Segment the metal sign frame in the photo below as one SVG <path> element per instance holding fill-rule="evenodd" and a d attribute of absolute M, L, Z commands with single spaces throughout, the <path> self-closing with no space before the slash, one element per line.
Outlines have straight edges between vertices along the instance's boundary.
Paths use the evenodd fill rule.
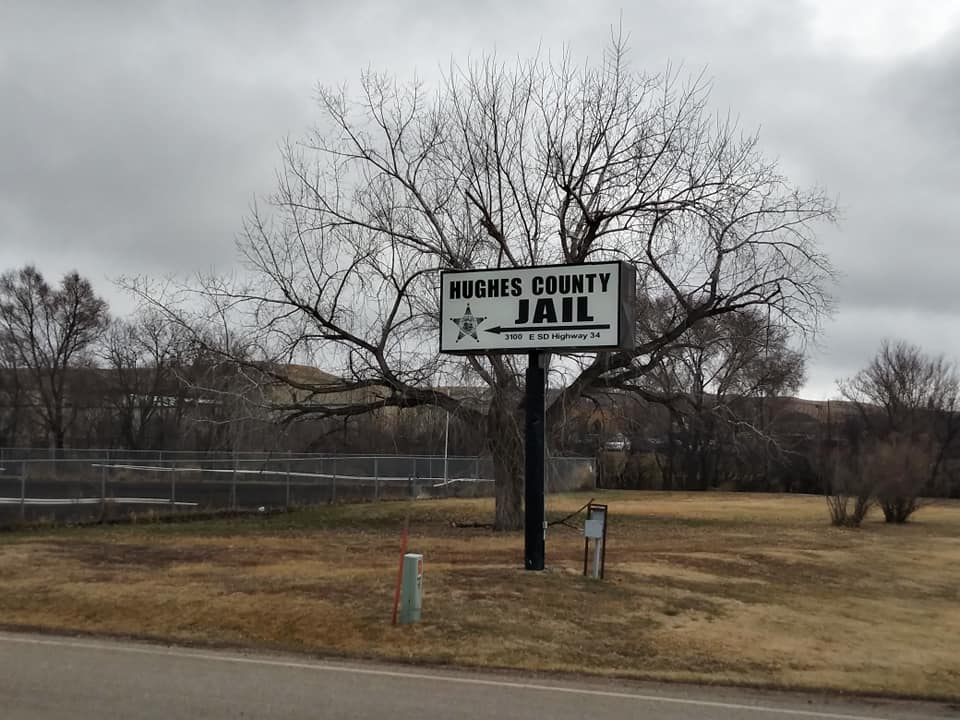
<path fill-rule="evenodd" d="M 456 355 L 499 354 L 528 354 L 525 406 L 525 489 L 524 565 L 527 570 L 543 570 L 545 566 L 545 427 L 546 363 L 547 353 L 603 352 L 635 349 L 636 267 L 623 261 L 531 266 L 508 268 L 440 271 L 440 352 Z M 487 302 L 494 298 L 517 305 L 522 299 L 527 301 L 516 314 L 521 325 L 481 327 L 487 318 L 474 313 L 470 305 L 460 305 L 456 316 L 446 303 L 447 280 L 472 274 L 485 281 L 483 297 L 475 299 L 503 316 L 503 309 Z M 606 287 L 598 271 L 601 267 L 616 268 L 615 311 L 597 319 L 590 314 L 590 298 L 601 296 L 609 304 Z M 549 292 L 546 278 L 550 272 L 560 270 L 570 273 L 568 292 L 559 292 L 562 286 L 559 277 L 555 282 L 557 292 Z M 497 336 L 517 333 L 515 345 L 479 342 L 484 331 Z M 451 332 L 457 333 L 456 343 L 470 336 L 474 342 L 444 347 L 444 337 Z M 551 302 L 535 291 L 536 279 L 543 276 L 543 289 Z M 531 272 L 530 295 L 524 297 L 523 277 Z M 605 564 L 606 522 L 603 533 L 600 578 Z M 573 271 L 584 270 L 579 283 L 581 292 L 576 292 Z M 602 293 L 591 292 L 595 280 L 588 280 L 592 268 Z M 562 340 L 573 339 L 573 343 L 551 343 L 565 333 Z M 598 344 L 575 342 L 584 338 L 598 340 Z M 532 313 L 530 303 L 535 297 L 537 302 Z M 561 302 L 559 316 L 556 303 L 558 297 Z M 447 323 L 455 323 L 457 330 L 453 331 Z M 613 321 L 617 332 L 610 334 Z M 471 286 L 471 299 L 477 286 Z"/>
<path fill-rule="evenodd" d="M 440 296 L 441 354 L 466 355 L 482 353 L 517 354 L 532 352 L 593 352 L 632 350 L 635 344 L 636 268 L 623 261 L 558 264 L 491 269 L 441 270 Z M 598 272 L 604 268 L 616 270 L 616 287 L 605 293 L 616 297 L 616 317 L 590 318 L 584 322 L 572 319 L 575 306 L 579 315 L 581 306 L 572 302 L 590 299 L 588 295 L 571 292 L 542 295 L 527 293 L 522 280 L 523 276 L 577 271 Z M 514 305 L 520 301 L 528 302 L 556 297 L 570 302 L 562 307 L 571 313 L 569 321 L 540 322 L 535 324 L 483 327 L 488 318 L 483 307 Z M 465 276 L 473 276 L 494 286 L 509 289 L 510 294 L 462 300 L 447 298 L 448 283 Z M 615 328 L 615 341 L 592 344 L 586 337 L 582 343 L 558 343 L 554 336 L 567 334 L 596 331 L 596 335 Z M 468 339 L 464 345 L 444 345 L 444 336 L 457 335 L 456 343 Z M 518 344 L 506 345 L 502 344 L 514 334 L 520 336 Z M 451 328 L 450 323 L 457 324 L 457 329 Z M 454 301 L 458 307 L 449 307 Z"/>

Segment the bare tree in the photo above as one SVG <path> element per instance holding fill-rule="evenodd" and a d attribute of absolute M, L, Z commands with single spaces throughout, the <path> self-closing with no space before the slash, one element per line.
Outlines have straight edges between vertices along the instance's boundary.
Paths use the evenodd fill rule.
<path fill-rule="evenodd" d="M 956 367 L 942 356 L 928 356 L 917 346 L 901 341 L 884 340 L 878 352 L 868 365 L 853 377 L 840 383 L 841 395 L 856 405 L 864 426 L 871 435 L 886 442 L 881 447 L 888 457 L 884 464 L 887 480 L 878 487 L 879 501 L 889 522 L 904 522 L 917 507 L 917 497 L 925 490 L 933 490 L 944 463 L 946 452 L 960 431 L 958 412 L 958 397 L 960 382 Z"/>
<path fill-rule="evenodd" d="M 0 340 L 12 353 L 15 366 L 23 369 L 29 381 L 27 392 L 35 396 L 41 420 L 52 446 L 62 448 L 75 415 L 74 409 L 69 402 L 69 381 L 71 368 L 90 363 L 92 358 L 89 352 L 106 327 L 108 316 L 106 303 L 95 294 L 90 283 L 75 272 L 67 273 L 56 288 L 50 287 L 37 269 L 31 266 L 0 275 Z"/>
<path fill-rule="evenodd" d="M 24 414 L 23 410 L 24 396 L 22 389 L 21 374 L 16 361 L 16 355 L 13 345 L 4 335 L 0 333 L 0 445 L 15 445 L 18 439 Z"/>
<path fill-rule="evenodd" d="M 181 377 L 192 359 L 190 344 L 181 326 L 169 322 L 157 311 L 147 308 L 139 311 L 130 320 L 118 319 L 112 322 L 102 342 L 101 355 L 109 373 L 108 403 L 113 409 L 124 444 L 132 449 L 153 446 L 163 447 L 165 443 L 164 432 L 169 420 L 174 419 L 173 426 L 177 427 L 183 412 L 185 384 Z"/>
<path fill-rule="evenodd" d="M 553 358 L 553 375 L 561 388 L 547 410 L 550 425 L 594 388 L 641 388 L 639 381 L 689 330 L 710 317 L 754 307 L 768 308 L 777 320 L 810 332 L 826 309 L 831 268 L 814 240 L 813 224 L 833 216 L 834 204 L 819 190 L 796 189 L 760 151 L 757 136 L 743 133 L 732 120 L 707 112 L 709 84 L 699 77 L 684 81 L 676 73 L 646 74 L 630 69 L 624 44 L 616 38 L 596 66 L 539 58 L 509 66 L 492 56 L 450 68 L 437 90 L 371 73 L 363 74 L 358 100 L 339 89 L 319 88 L 320 124 L 305 140 L 284 145 L 278 189 L 265 207 L 255 207 L 238 244 L 248 273 L 231 281 L 209 278 L 197 289 L 217 307 L 226 309 L 282 380 L 299 391 L 298 401 L 276 405 L 290 419 L 308 416 L 355 416 L 386 406 L 437 405 L 474 426 L 486 425 L 495 467 L 497 528 L 522 526 L 522 371 L 513 357 L 493 354 L 455 361 L 438 355 L 438 271 L 621 259 L 638 268 L 638 296 L 662 310 L 638 327 L 637 351 Z M 341 378 L 336 383 L 302 384 L 282 374 L 283 362 L 313 362 Z M 478 388 L 472 397 L 443 391 L 451 380 Z M 332 404 L 324 397 L 355 393 L 355 402 Z"/>
<path fill-rule="evenodd" d="M 839 384 L 843 396 L 856 404 L 869 427 L 880 430 L 901 431 L 925 424 L 929 418 L 929 411 L 950 412 L 956 409 L 959 382 L 956 367 L 942 356 L 934 357 L 926 355 L 921 348 L 903 341 L 892 342 L 884 339 L 877 353 L 867 366 L 851 378 Z M 882 411 L 879 416 L 869 411 L 872 407 Z"/>
<path fill-rule="evenodd" d="M 739 482 L 747 478 L 754 479 L 747 484 L 769 485 L 770 462 L 782 452 L 773 427 L 774 416 L 767 402 L 783 393 L 795 391 L 803 382 L 805 365 L 803 354 L 792 348 L 789 328 L 782 325 L 771 325 L 765 312 L 744 310 L 707 318 L 685 333 L 644 380 L 644 387 L 669 405 L 666 454 L 661 468 L 669 487 L 679 475 L 685 489 L 703 489 L 725 482 Z"/>

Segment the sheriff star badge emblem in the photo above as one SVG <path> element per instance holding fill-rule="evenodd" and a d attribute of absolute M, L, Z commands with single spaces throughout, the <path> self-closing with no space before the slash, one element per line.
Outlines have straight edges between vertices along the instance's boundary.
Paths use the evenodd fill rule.
<path fill-rule="evenodd" d="M 459 318 L 451 318 L 451 321 L 455 323 L 458 327 L 459 331 L 457 338 L 457 343 L 463 338 L 469 336 L 475 340 L 479 340 L 477 334 L 479 326 L 487 317 L 474 316 L 468 303 L 465 313 Z"/>

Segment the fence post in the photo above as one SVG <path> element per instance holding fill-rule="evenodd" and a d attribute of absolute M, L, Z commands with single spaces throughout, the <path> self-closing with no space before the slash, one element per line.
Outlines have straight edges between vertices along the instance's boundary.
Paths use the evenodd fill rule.
<path fill-rule="evenodd" d="M 411 499 L 416 499 L 417 495 L 417 459 L 414 455 L 411 459 L 412 466 L 410 476 L 410 493 Z"/>
<path fill-rule="evenodd" d="M 106 502 L 106 487 L 107 463 L 102 461 L 101 466 L 100 490 L 101 500 L 101 522 L 106 518 L 107 511 Z"/>
<path fill-rule="evenodd" d="M 291 465 L 292 451 L 288 451 L 288 456 L 286 466 L 286 476 L 285 499 L 285 507 L 288 512 L 290 508 L 291 490 Z"/>
<path fill-rule="evenodd" d="M 176 461 L 174 460 L 171 464 L 171 488 L 170 497 L 171 511 L 175 512 L 177 507 L 176 502 Z"/>
<path fill-rule="evenodd" d="M 379 467 L 379 458 L 375 457 L 374 460 L 374 500 L 376 501 L 380 499 L 380 490 Z"/>
<path fill-rule="evenodd" d="M 233 461 L 231 489 L 231 501 L 230 499 L 231 509 L 237 509 L 237 489 L 236 485 L 237 481 L 237 453 L 234 448 L 233 455 Z"/>
<path fill-rule="evenodd" d="M 475 459 L 475 472 L 474 476 L 478 481 L 480 478 L 480 456 L 478 455 Z"/>
<path fill-rule="evenodd" d="M 26 488 L 27 482 L 28 464 L 25 462 L 21 462 L 21 474 L 20 478 L 21 482 L 21 492 L 20 515 L 21 521 L 25 520 L 25 510 Z"/>
<path fill-rule="evenodd" d="M 331 496 L 330 504 L 335 504 L 337 499 L 337 459 L 335 455 L 332 457 L 333 465 L 332 473 Z"/>

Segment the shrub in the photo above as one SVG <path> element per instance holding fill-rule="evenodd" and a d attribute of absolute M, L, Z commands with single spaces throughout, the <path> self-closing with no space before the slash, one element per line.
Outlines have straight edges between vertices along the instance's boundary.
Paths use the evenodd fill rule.
<path fill-rule="evenodd" d="M 930 478 L 936 455 L 934 443 L 925 436 L 893 436 L 876 445 L 870 459 L 870 469 L 875 478 L 877 502 L 881 508 L 888 523 L 905 523 L 920 505 L 920 494 Z"/>
<path fill-rule="evenodd" d="M 827 490 L 826 499 L 832 524 L 841 527 L 859 527 L 869 512 L 874 503 L 874 486 L 873 479 L 866 466 L 862 449 L 858 448 L 845 451 L 837 448 L 830 453 L 825 470 L 825 477 Z"/>

